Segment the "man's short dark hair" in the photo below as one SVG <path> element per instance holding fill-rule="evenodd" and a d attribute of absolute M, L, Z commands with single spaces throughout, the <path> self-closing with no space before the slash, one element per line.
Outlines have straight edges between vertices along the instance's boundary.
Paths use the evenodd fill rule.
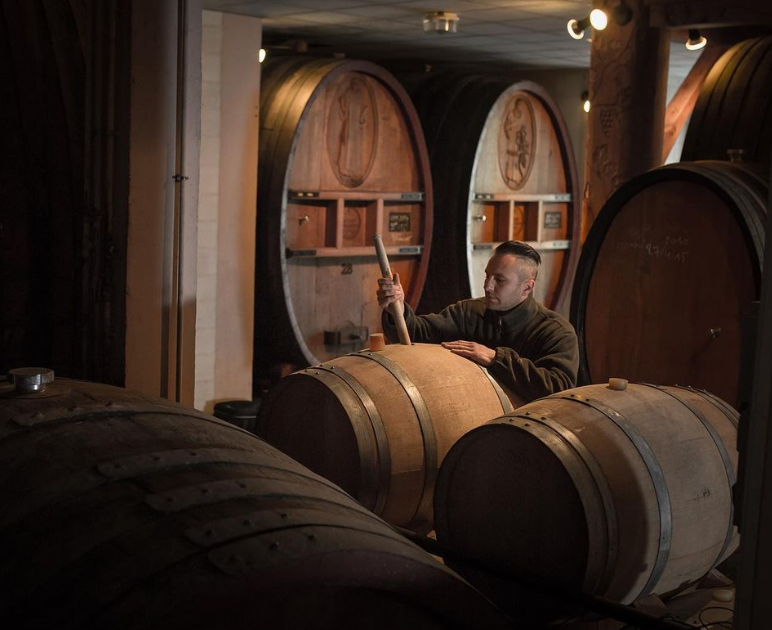
<path fill-rule="evenodd" d="M 538 267 L 541 263 L 541 256 L 533 247 L 524 242 L 513 240 L 501 243 L 495 250 L 495 255 L 500 255 L 509 254 L 520 258 L 524 258 L 534 262 Z"/>

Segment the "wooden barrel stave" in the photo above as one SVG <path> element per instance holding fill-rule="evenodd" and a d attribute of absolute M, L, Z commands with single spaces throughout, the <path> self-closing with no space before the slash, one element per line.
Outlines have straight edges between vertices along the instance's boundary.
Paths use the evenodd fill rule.
<path fill-rule="evenodd" d="M 258 292 L 273 299 L 256 301 L 256 359 L 258 372 L 265 378 L 274 364 L 289 363 L 301 366 L 317 363 L 365 346 L 366 338 L 350 341 L 349 336 L 363 335 L 363 328 L 379 329 L 380 312 L 372 297 L 380 275 L 372 247 L 373 234 L 381 232 L 386 246 L 391 248 L 394 271 L 399 273 L 409 301 L 415 305 L 422 289 L 431 239 L 432 196 L 425 145 L 415 114 L 405 92 L 386 71 L 366 62 L 314 61 L 304 63 L 282 60 L 267 76 L 269 87 L 263 98 L 259 211 L 258 216 Z M 377 117 L 365 120 L 359 144 L 346 142 L 335 129 L 339 117 L 351 103 L 339 100 L 351 92 L 353 98 L 373 101 L 364 110 L 376 112 Z M 370 161 L 361 184 L 346 175 L 347 159 L 363 161 L 369 149 Z M 346 157 L 356 149 L 363 157 Z M 418 194 L 419 198 L 404 197 L 404 193 Z M 293 62 L 291 73 L 284 66 Z"/>
<path fill-rule="evenodd" d="M 468 433 L 451 449 L 440 471 L 435 498 L 437 539 L 467 555 L 500 563 L 520 573 L 555 580 L 614 601 L 629 603 L 652 592 L 667 597 L 693 583 L 736 549 L 738 540 L 732 521 L 731 489 L 737 464 L 735 419 L 701 393 L 684 388 L 631 385 L 623 393 L 595 384 L 540 399 Z M 497 601 L 509 593 L 501 584 L 477 577 L 472 581 Z M 538 485 L 543 474 L 550 478 L 543 482 L 554 489 L 547 502 Z M 602 483 L 581 485 L 577 471 L 583 471 Z M 520 458 L 534 457 L 524 464 Z"/>
<path fill-rule="evenodd" d="M 764 175 L 749 165 L 707 162 L 673 164 L 639 176 L 622 186 L 601 210 L 584 246 L 575 279 L 571 315 L 580 343 L 580 384 L 604 380 L 622 374 L 633 380 L 656 382 L 667 381 L 708 389 L 729 402 L 736 403 L 741 314 L 758 295 L 764 243 L 764 220 L 767 185 Z M 634 286 L 624 281 L 634 277 Z"/>
<path fill-rule="evenodd" d="M 364 505 L 389 522 L 399 525 L 425 528 L 431 524 L 431 501 L 436 473 L 445 454 L 463 433 L 512 407 L 501 390 L 479 366 L 436 345 L 416 344 L 412 346 L 390 345 L 384 351 L 355 353 L 291 375 L 280 382 L 262 404 L 259 412 L 263 436 L 272 444 L 347 491 Z"/>
<path fill-rule="evenodd" d="M 0 474 L 1 584 L 0 615 L 21 630 L 54 626 L 64 629 L 118 626 L 127 630 L 208 628 L 215 618 L 220 629 L 243 628 L 258 618 L 286 628 L 315 624 L 330 628 L 364 621 L 377 627 L 446 627 L 482 615 L 495 626 L 505 624 L 495 611 L 448 570 L 396 534 L 342 491 L 254 436 L 224 422 L 174 404 L 103 385 L 57 380 L 44 395 L 16 396 L 0 381 L 0 456 L 4 463 Z M 446 588 L 459 600 L 451 613 L 442 601 Z M 362 588 L 368 592 L 369 612 L 361 610 Z"/>
<path fill-rule="evenodd" d="M 772 100 L 772 37 L 761 37 L 740 42 L 725 53 L 716 63 L 705 80 L 688 127 L 681 158 L 682 160 L 727 159 L 727 151 L 731 149 L 743 149 L 747 161 L 769 163 L 772 143 L 772 116 L 769 105 Z"/>

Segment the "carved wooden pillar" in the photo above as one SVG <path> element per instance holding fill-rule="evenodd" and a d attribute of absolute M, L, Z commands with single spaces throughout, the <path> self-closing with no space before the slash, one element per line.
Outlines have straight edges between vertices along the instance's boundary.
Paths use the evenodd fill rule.
<path fill-rule="evenodd" d="M 582 213 L 582 241 L 604 203 L 619 186 L 633 176 L 660 165 L 662 161 L 663 138 L 669 45 L 667 32 L 649 27 L 648 9 L 642 0 L 624 0 L 632 10 L 632 19 L 623 27 L 611 19 L 606 30 L 593 32 L 589 95 L 591 102 L 589 117 L 589 133 L 586 157 L 584 198 Z M 607 7 L 612 12 L 620 0 L 610 0 Z"/>

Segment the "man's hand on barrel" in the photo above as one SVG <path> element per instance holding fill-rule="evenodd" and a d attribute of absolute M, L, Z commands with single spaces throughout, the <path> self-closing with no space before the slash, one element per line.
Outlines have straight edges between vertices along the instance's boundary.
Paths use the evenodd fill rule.
<path fill-rule="evenodd" d="M 404 292 L 399 279 L 399 275 L 395 273 L 393 279 L 383 278 L 378 279 L 379 288 L 377 294 L 378 304 L 382 309 L 386 309 L 391 304 L 397 301 L 404 302 Z"/>
<path fill-rule="evenodd" d="M 496 351 L 483 345 L 474 342 L 459 340 L 450 342 L 443 342 L 442 346 L 450 350 L 455 354 L 471 360 L 476 363 L 485 367 L 492 365 L 495 359 Z"/>

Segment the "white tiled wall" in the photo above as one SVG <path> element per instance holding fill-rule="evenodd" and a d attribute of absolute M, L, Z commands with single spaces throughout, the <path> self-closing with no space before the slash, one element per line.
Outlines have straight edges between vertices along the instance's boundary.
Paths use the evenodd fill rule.
<path fill-rule="evenodd" d="M 222 30 L 222 12 L 203 11 L 202 26 L 202 95 L 201 118 L 200 182 L 199 191 L 197 315 L 195 407 L 211 413 L 215 394 L 215 364 L 218 222 L 220 143 L 220 102 L 221 86 L 220 81 Z"/>

